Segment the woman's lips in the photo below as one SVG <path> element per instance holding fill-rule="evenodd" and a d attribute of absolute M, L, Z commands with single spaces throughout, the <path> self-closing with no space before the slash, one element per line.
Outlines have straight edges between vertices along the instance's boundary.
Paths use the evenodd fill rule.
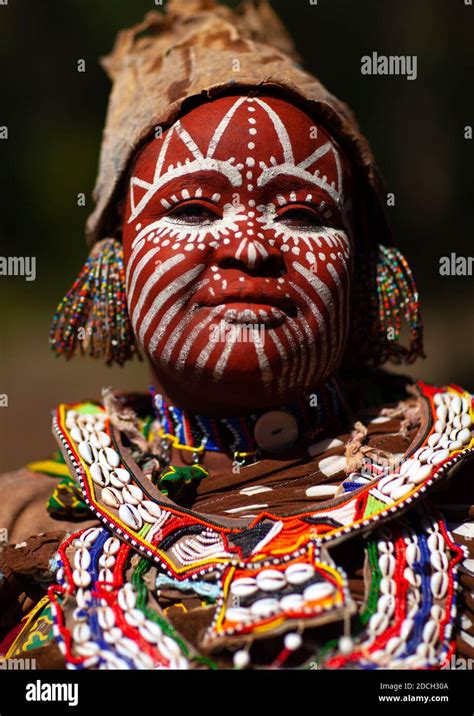
<path fill-rule="evenodd" d="M 264 311 L 268 313 L 278 313 L 285 314 L 289 316 L 295 316 L 297 312 L 296 306 L 293 300 L 281 294 L 278 290 L 270 289 L 260 290 L 259 291 L 244 289 L 237 291 L 216 291 L 216 295 L 206 295 L 205 297 L 195 296 L 195 303 L 199 308 L 208 307 L 226 306 L 230 310 L 240 311 L 249 310 L 255 312 Z"/>

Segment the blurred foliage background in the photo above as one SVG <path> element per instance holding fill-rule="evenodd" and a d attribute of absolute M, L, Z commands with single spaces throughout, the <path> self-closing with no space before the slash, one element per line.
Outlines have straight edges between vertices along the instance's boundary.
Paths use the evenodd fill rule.
<path fill-rule="evenodd" d="M 92 193 L 110 84 L 96 60 L 111 49 L 117 31 L 140 20 L 147 11 L 157 8 L 152 0 L 40 0 L 11 0 L 0 8 L 0 126 L 8 125 L 9 138 L 0 142 L 1 181 L 0 206 L 0 256 L 37 256 L 37 280 L 29 283 L 20 277 L 0 278 L 0 393 L 8 393 L 9 408 L 0 409 L 0 469 L 12 468 L 46 455 L 55 447 L 50 432 L 50 411 L 57 403 L 99 396 L 102 385 L 144 389 L 149 384 L 146 363 L 110 369 L 84 358 L 69 363 L 52 357 L 47 344 L 49 325 L 57 303 L 73 281 L 86 256 L 83 232 L 86 217 L 92 208 Z M 315 6 L 308 0 L 271 0 L 294 38 L 307 66 L 329 89 L 352 107 L 370 141 L 387 182 L 387 190 L 396 194 L 396 207 L 390 208 L 396 239 L 412 265 L 424 305 L 427 358 L 408 371 L 430 382 L 454 382 L 474 390 L 474 344 L 473 277 L 440 277 L 439 258 L 452 252 L 465 256 L 472 254 L 473 142 L 464 139 L 464 126 L 474 124 L 473 101 L 474 54 L 473 49 L 474 8 L 459 0 L 319 0 Z M 373 53 L 418 56 L 418 78 L 361 76 L 361 56 Z M 86 207 L 76 205 L 79 192 L 87 194 Z M 86 60 L 86 73 L 76 71 L 79 59 Z"/>

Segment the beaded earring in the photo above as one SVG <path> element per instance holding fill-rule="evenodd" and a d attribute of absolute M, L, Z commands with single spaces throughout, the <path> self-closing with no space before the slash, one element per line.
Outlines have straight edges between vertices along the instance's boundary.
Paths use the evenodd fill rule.
<path fill-rule="evenodd" d="M 364 364 L 378 366 L 388 361 L 395 363 L 412 363 L 419 357 L 424 357 L 423 344 L 423 326 L 420 313 L 419 297 L 412 273 L 406 260 L 399 250 L 395 248 L 378 245 L 377 249 L 362 253 L 356 268 L 352 309 L 351 333 L 349 338 L 344 362 L 346 366 L 351 366 Z M 404 345 L 400 342 L 404 320 L 407 324 L 409 335 L 408 345 Z"/>
<path fill-rule="evenodd" d="M 411 270 L 405 258 L 398 249 L 379 245 L 379 252 L 377 264 L 377 287 L 379 331 L 385 345 L 386 358 L 398 363 L 404 361 L 408 363 L 414 362 L 416 358 L 423 355 L 423 327 L 420 312 L 419 297 Z M 404 318 L 406 322 L 410 333 L 409 346 L 405 347 L 399 343 Z"/>
<path fill-rule="evenodd" d="M 77 353 L 103 359 L 108 365 L 114 363 L 122 365 L 136 354 L 141 359 L 135 340 L 127 309 L 122 244 L 115 239 L 109 238 L 102 240 L 95 245 L 80 272 L 76 280 L 57 308 L 51 328 L 49 341 L 53 351 L 58 355 L 63 355 L 68 359 Z"/>

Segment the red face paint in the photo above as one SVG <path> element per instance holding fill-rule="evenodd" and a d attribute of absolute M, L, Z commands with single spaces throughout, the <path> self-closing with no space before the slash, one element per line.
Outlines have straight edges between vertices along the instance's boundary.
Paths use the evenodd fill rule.
<path fill-rule="evenodd" d="M 201 402 L 201 413 L 212 393 L 221 394 L 235 409 L 261 407 L 292 400 L 324 381 L 339 363 L 347 335 L 353 252 L 349 206 L 350 194 L 350 166 L 331 137 L 305 113 L 280 98 L 237 96 L 217 99 L 190 112 L 143 149 L 133 166 L 123 230 L 129 311 L 135 333 L 153 363 L 164 390 L 173 398 L 180 385 Z"/>

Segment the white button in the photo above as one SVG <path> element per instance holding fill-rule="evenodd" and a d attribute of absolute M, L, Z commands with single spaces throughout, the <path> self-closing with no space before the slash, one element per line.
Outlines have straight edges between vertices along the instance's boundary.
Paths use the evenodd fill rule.
<path fill-rule="evenodd" d="M 256 423 L 254 430 L 254 436 L 259 447 L 268 452 L 273 453 L 279 452 L 287 449 L 294 444 L 298 436 L 298 428 L 296 420 L 292 415 L 285 411 L 269 411 L 260 417 Z"/>

